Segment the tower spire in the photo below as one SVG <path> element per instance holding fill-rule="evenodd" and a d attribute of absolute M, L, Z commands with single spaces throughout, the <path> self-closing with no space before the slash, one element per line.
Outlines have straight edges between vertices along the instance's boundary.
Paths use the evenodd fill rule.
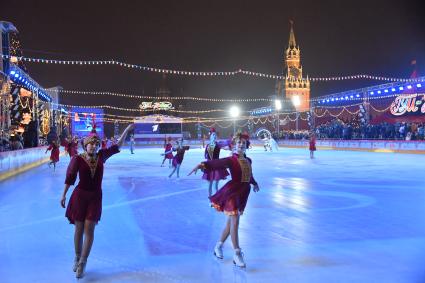
<path fill-rule="evenodd" d="M 290 30 L 289 43 L 289 48 L 295 48 L 296 46 L 296 44 L 295 37 L 293 29 L 293 22 L 294 24 L 293 20 L 288 21 L 290 22 L 291 26 Z"/>

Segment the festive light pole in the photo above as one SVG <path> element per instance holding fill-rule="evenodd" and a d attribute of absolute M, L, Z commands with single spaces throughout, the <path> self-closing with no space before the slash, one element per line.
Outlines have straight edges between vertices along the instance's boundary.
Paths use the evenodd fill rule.
<path fill-rule="evenodd" d="M 236 131 L 236 119 L 240 114 L 240 110 L 238 106 L 235 105 L 231 107 L 229 111 L 230 113 L 230 115 L 233 119 L 233 135 L 235 135 Z"/>
<path fill-rule="evenodd" d="M 281 100 L 277 99 L 275 101 L 275 107 L 277 115 L 277 139 L 279 139 L 279 133 L 280 123 L 279 112 L 282 108 L 282 105 Z"/>
<path fill-rule="evenodd" d="M 298 121 L 299 115 L 298 108 L 301 104 L 301 102 L 299 96 L 293 96 L 292 98 L 292 102 L 295 107 L 296 111 L 296 130 L 297 132 L 299 127 L 298 124 L 299 122 Z"/>

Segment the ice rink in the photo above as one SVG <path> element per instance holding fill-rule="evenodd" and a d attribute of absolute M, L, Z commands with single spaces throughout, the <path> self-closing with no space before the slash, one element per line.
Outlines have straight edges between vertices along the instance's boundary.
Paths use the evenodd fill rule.
<path fill-rule="evenodd" d="M 103 181 L 103 214 L 95 233 L 95 241 L 87 264 L 86 275 L 80 282 L 334 282 L 401 282 L 416 283 L 425 282 L 425 155 L 319 150 L 312 161 L 307 149 L 282 149 L 278 152 L 265 152 L 259 147 L 247 152 L 253 161 L 253 173 L 260 186 L 260 193 L 251 193 L 245 213 L 241 218 L 240 243 L 245 256 L 247 269 L 234 268 L 232 261 L 233 252 L 229 238 L 224 249 L 224 261 L 216 260 L 213 255 L 213 248 L 220 234 L 226 217 L 209 207 L 206 181 L 201 181 L 201 173 L 187 177 L 188 172 L 203 159 L 203 150 L 192 148 L 186 153 L 179 180 L 175 175 L 169 180 L 169 167 L 160 168 L 162 148 L 137 148 L 133 156 L 127 148 L 107 161 Z M 9 179 L 0 183 L 0 282 L 76 282 L 73 270 L 73 227 L 64 216 L 65 210 L 59 206 L 69 157 L 61 157 L 56 172 L 44 165 Z M 222 158 L 228 155 L 228 151 L 222 151 Z"/>

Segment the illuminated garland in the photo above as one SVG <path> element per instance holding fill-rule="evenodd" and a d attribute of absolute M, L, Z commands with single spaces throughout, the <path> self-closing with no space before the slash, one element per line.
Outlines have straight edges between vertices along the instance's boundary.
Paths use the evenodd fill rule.
<path fill-rule="evenodd" d="M 105 91 L 100 92 L 98 91 L 87 91 L 65 90 L 59 90 L 55 89 L 49 91 L 70 94 L 81 94 L 88 95 L 86 94 L 95 95 L 104 95 L 120 97 L 124 97 L 138 99 L 153 99 L 176 100 L 193 100 L 198 101 L 221 102 L 271 102 L 275 100 L 268 98 L 258 98 L 236 99 L 227 99 L 209 98 L 193 97 L 187 96 L 181 97 L 177 97 L 169 96 L 171 97 L 154 96 L 150 96 L 136 95 L 120 93 Z"/>
<path fill-rule="evenodd" d="M 194 116 L 192 117 L 185 117 L 181 119 L 188 120 L 193 120 L 193 122 L 198 122 L 202 120 L 209 121 L 209 120 L 213 121 L 220 120 L 232 120 L 235 118 L 229 117 L 218 118 L 210 117 L 211 118 L 205 117 Z M 127 119 L 137 119 L 141 117 L 142 116 L 136 116 L 120 115 L 104 113 L 96 113 L 97 118 L 98 116 L 103 117 L 101 116 L 108 117 L 118 119 L 122 118 Z M 79 114 L 85 113 L 81 111 L 69 111 L 68 113 L 72 115 L 76 113 Z M 166 117 L 166 114 L 162 116 Z M 242 117 L 239 119 L 243 119 Z"/>
<path fill-rule="evenodd" d="M 224 129 L 232 127 L 235 119 L 228 117 L 224 118 L 213 118 L 191 117 L 191 119 L 182 118 L 182 124 L 188 124 L 199 123 L 203 126 L 208 128 L 212 127 L 217 126 Z M 247 126 L 250 121 L 255 125 L 259 124 L 274 123 L 275 121 L 270 116 L 266 117 L 255 118 L 246 116 L 237 118 L 238 121 L 245 120 L 246 122 L 242 124 L 236 124 L 236 127 L 241 128 Z M 325 109 L 325 111 L 321 114 L 314 112 L 314 116 L 317 118 L 321 118 L 327 115 L 336 118 L 340 117 L 345 111 L 352 115 L 357 115 L 360 111 L 360 109 L 352 112 L 347 107 L 343 107 L 339 113 L 333 114 L 329 109 Z M 105 117 L 101 119 L 105 122 L 110 123 L 117 121 L 120 123 L 134 123 L 138 117 L 132 117 L 135 119 L 131 119 L 109 118 Z M 303 117 L 299 111 L 298 114 L 298 118 L 295 114 L 295 118 L 291 118 L 291 115 L 289 114 L 284 115 L 283 119 L 280 114 L 280 120 L 287 120 L 295 122 L 299 119 L 304 121 L 308 121 L 308 117 Z M 371 105 L 372 109 L 377 112 L 384 112 L 388 110 L 390 106 L 383 109 L 378 109 Z M 227 122 L 230 124 L 226 125 L 220 124 L 220 122 Z"/>
<path fill-rule="evenodd" d="M 130 116 L 118 115 L 103 113 L 99 113 L 95 115 L 98 117 L 101 117 L 102 120 L 107 121 L 114 121 L 116 120 L 122 122 L 135 122 L 141 116 Z M 235 119 L 231 117 L 215 118 L 209 118 L 201 117 L 195 116 L 197 117 L 186 117 L 182 118 L 182 123 L 192 123 L 213 122 L 220 122 L 224 121 L 225 122 L 232 121 Z M 235 120 L 247 120 L 250 118 L 247 116 L 242 116 Z M 78 114 L 82 114 L 82 112 L 77 112 L 69 111 L 71 112 L 67 112 L 71 115 Z"/>
<path fill-rule="evenodd" d="M 152 112 L 152 110 L 142 110 L 138 108 L 126 108 L 107 105 L 84 105 L 86 106 L 78 105 L 74 105 L 55 103 L 51 103 L 54 105 L 66 107 L 71 107 L 92 108 L 102 108 L 125 111 L 136 112 Z M 219 109 L 201 110 L 197 111 L 193 110 L 178 110 L 172 109 L 174 110 L 166 110 L 170 112 L 183 113 L 201 114 L 205 113 L 222 112 L 224 112 L 228 110 Z"/>
<path fill-rule="evenodd" d="M 354 111 L 350 111 L 348 107 L 358 106 L 362 104 L 353 104 L 353 105 L 338 107 L 319 107 L 314 110 L 313 115 L 318 118 L 321 118 L 328 114 L 333 117 L 339 117 L 345 111 L 352 115 L 357 115 L 360 111 L 360 109 Z M 183 123 L 194 123 L 217 122 L 233 122 L 235 119 L 231 117 L 216 118 L 212 118 L 193 116 L 195 117 L 183 117 L 182 119 Z M 246 116 L 242 116 L 237 118 L 236 120 L 252 120 L 254 124 L 259 124 L 257 123 L 265 124 L 266 122 L 273 123 L 276 121 L 276 115 L 266 115 L 258 117 Z M 105 116 L 101 119 L 107 120 L 130 121 L 134 121 L 141 117 L 139 116 L 132 116 L 118 115 L 103 113 L 101 113 L 96 116 Z M 297 121 L 297 114 L 299 119 L 306 121 L 308 120 L 308 117 L 303 117 L 302 114 L 307 112 L 290 112 L 288 113 L 280 113 L 278 118 L 284 120 Z M 379 109 L 375 108 L 371 103 L 370 106 L 374 111 L 379 112 L 385 112 L 391 107 L 389 106 L 383 109 Z M 198 113 L 204 113 L 208 112 L 223 111 L 219 109 L 213 110 L 195 111 L 191 111 L 191 113 L 197 112 Z M 328 109 L 342 109 L 338 114 L 334 114 Z M 321 115 L 317 112 L 321 109 L 326 109 Z M 100 106 L 93 106 L 89 107 L 83 106 L 86 108 L 100 108 Z M 82 112 L 72 112 L 71 110 L 70 114 L 76 113 L 80 114 Z M 290 118 L 290 116 L 296 114 L 294 119 Z M 107 105 L 102 107 L 108 108 Z"/>
<path fill-rule="evenodd" d="M 370 107 L 375 111 L 380 113 L 388 111 L 390 109 L 391 105 L 385 108 L 386 109 L 381 109 L 381 110 L 376 108 L 371 104 L 370 103 Z"/>
<path fill-rule="evenodd" d="M 314 108 L 321 108 L 330 109 L 334 109 L 344 107 L 351 107 L 358 106 L 363 104 L 363 102 L 359 102 L 361 103 L 349 104 L 351 105 L 337 106 L 325 106 L 319 105 L 321 106 L 317 106 Z"/>
<path fill-rule="evenodd" d="M 253 123 L 256 124 L 258 124 L 260 121 L 261 124 L 265 124 L 267 121 L 267 117 L 264 121 L 264 122 L 260 119 L 262 118 L 258 118 L 257 122 L 255 122 L 255 119 L 253 119 Z"/>
<path fill-rule="evenodd" d="M 343 100 L 337 100 L 336 103 L 340 102 L 358 100 L 366 101 L 369 100 L 382 99 L 391 98 L 403 95 L 410 95 L 412 94 L 404 93 L 394 93 L 392 94 L 382 95 L 378 96 L 374 95 L 368 95 L 368 97 L 364 97 L 350 98 Z M 320 102 L 329 100 L 331 97 L 329 96 L 324 97 L 326 98 L 315 98 L 308 100 L 311 102 Z M 423 93 L 416 93 L 419 95 L 423 95 Z M 336 96 L 337 96 L 337 94 L 333 94 Z M 335 101 L 331 101 L 334 102 L 336 102 Z"/>
<path fill-rule="evenodd" d="M 361 111 L 359 110 L 352 112 L 347 108 L 349 107 L 342 107 L 342 109 L 339 114 L 335 114 L 331 113 L 327 108 L 321 115 L 314 111 L 314 116 L 318 118 L 322 118 L 323 117 L 327 114 L 328 114 L 333 117 L 339 117 L 345 111 L 352 115 L 356 115 Z"/>
<path fill-rule="evenodd" d="M 168 74 L 191 76 L 233 76 L 239 74 L 272 79 L 285 79 L 285 76 L 267 74 L 239 69 L 234 71 L 221 71 L 217 72 L 199 71 L 191 71 L 156 68 L 127 63 L 113 60 L 94 60 L 90 61 L 80 60 L 63 60 L 22 57 L 15 57 L 19 61 L 50 64 L 75 65 L 115 65 L 126 68 L 145 71 Z M 425 80 L 423 78 L 417 79 L 391 78 L 393 77 L 374 76 L 366 74 L 357 74 L 357 75 L 330 77 L 312 77 L 308 79 L 313 82 L 320 81 L 336 81 L 358 79 L 365 79 L 398 82 L 421 82 Z M 15 56 L 1 55 L 5 59 L 10 59 Z"/>
<path fill-rule="evenodd" d="M 197 101 L 220 102 L 272 102 L 276 99 L 264 98 L 258 98 L 236 99 L 230 99 L 208 98 L 185 96 L 179 96 L 175 97 L 171 96 L 170 97 L 150 96 L 127 94 L 108 91 L 88 91 L 66 90 L 62 90 L 54 89 L 48 91 L 68 94 L 72 94 L 95 95 L 105 95 L 119 97 L 123 97 L 137 99 L 149 99 L 156 100 L 160 99 L 167 100 L 192 100 Z M 396 93 L 385 95 L 376 96 L 372 94 L 367 97 L 350 98 L 350 96 L 341 102 L 348 101 L 364 101 L 380 99 L 386 99 L 396 97 L 404 94 Z M 313 102 L 321 102 L 327 100 L 331 98 L 313 98 L 308 101 Z"/>
<path fill-rule="evenodd" d="M 359 109 L 356 111 L 352 112 L 349 110 L 347 109 L 349 108 L 345 108 L 346 111 L 351 115 L 357 115 L 360 111 L 360 109 Z"/>
<path fill-rule="evenodd" d="M 318 81 L 340 81 L 344 80 L 361 79 L 366 79 L 382 81 L 401 82 L 421 82 L 425 81 L 425 79 L 421 78 L 412 78 L 408 79 L 402 78 L 386 77 L 380 76 L 376 76 L 365 74 L 360 74 L 356 75 L 345 76 L 333 77 L 314 77 L 309 79 L 313 82 Z"/>
<path fill-rule="evenodd" d="M 340 112 L 340 113 L 335 115 L 333 114 L 328 110 L 327 110 L 330 116 L 334 117 L 335 118 L 339 117 L 341 114 L 342 116 L 342 114 L 345 110 L 345 108 L 343 108 Z"/>

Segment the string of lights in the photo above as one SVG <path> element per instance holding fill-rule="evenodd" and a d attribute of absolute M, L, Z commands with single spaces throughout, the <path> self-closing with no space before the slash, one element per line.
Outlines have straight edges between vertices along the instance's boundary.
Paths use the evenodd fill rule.
<path fill-rule="evenodd" d="M 349 104 L 351 105 L 335 106 L 326 106 L 320 105 L 322 106 L 317 106 L 314 108 L 318 109 L 316 108 L 331 109 L 335 109 L 343 107 L 351 107 L 358 106 L 363 104 L 363 102 L 358 102 L 360 103 Z"/>
<path fill-rule="evenodd" d="M 186 96 L 173 96 L 165 97 L 137 95 L 120 93 L 107 91 L 88 91 L 66 90 L 61 90 L 53 89 L 52 92 L 58 92 L 66 94 L 72 94 L 95 95 L 103 95 L 119 97 L 123 97 L 137 99 L 152 99 L 175 100 L 192 100 L 197 101 L 220 102 L 271 102 L 275 100 L 268 98 L 258 98 L 236 99 L 231 99 L 209 98 L 196 97 Z"/>
<path fill-rule="evenodd" d="M 220 102 L 231 102 L 235 103 L 248 102 L 272 102 L 276 99 L 266 98 L 257 98 L 235 99 L 206 98 L 200 97 L 185 96 L 167 97 L 149 96 L 139 95 L 120 93 L 109 91 L 89 91 L 67 90 L 62 90 L 54 89 L 48 91 L 55 92 L 59 92 L 65 94 L 72 94 L 95 95 L 103 95 L 119 97 L 123 97 L 137 99 L 147 99 L 156 100 L 160 99 L 167 100 L 190 100 L 197 101 Z M 397 93 L 383 95 L 375 95 L 375 92 L 370 92 L 370 94 L 366 97 L 358 95 L 343 96 L 339 98 L 315 98 L 309 99 L 310 103 L 316 103 L 324 105 L 320 103 L 331 102 L 360 101 L 365 101 L 381 99 L 388 99 L 396 97 L 402 95 L 407 95 L 409 94 Z M 377 94 L 384 92 L 385 91 L 376 91 Z M 385 93 L 389 92 L 387 89 Z M 422 95 L 419 92 L 418 95 Z"/>
<path fill-rule="evenodd" d="M 355 96 L 353 95 L 349 96 L 345 96 L 332 98 L 328 97 L 324 98 L 316 98 L 310 99 L 310 102 L 324 103 L 327 102 L 338 102 L 351 101 L 355 100 L 357 101 L 359 100 L 364 101 L 369 100 L 384 99 L 393 98 L 398 96 L 407 95 L 411 95 L 413 94 L 405 93 L 398 93 L 379 95 L 375 95 L 375 92 L 369 92 L 369 93 L 366 97 L 362 95 L 358 94 Z M 381 94 L 383 91 L 378 91 L 377 94 Z M 415 93 L 418 95 L 423 95 L 423 93 Z M 417 84 L 420 85 L 422 88 L 422 84 Z M 386 93 L 389 91 L 384 91 Z"/>
<path fill-rule="evenodd" d="M 226 117 L 218 118 L 210 117 L 190 116 L 192 117 L 187 117 L 181 118 L 187 121 L 195 122 L 206 121 L 214 121 L 218 120 L 222 121 L 226 121 L 235 118 L 229 117 L 224 116 Z M 122 118 L 127 119 L 137 120 L 141 118 L 140 116 L 119 115 L 106 113 L 97 113 L 96 116 L 99 117 L 109 117 L 113 119 L 118 119 Z M 68 113 L 72 115 L 77 114 L 84 114 L 84 112 L 78 111 L 69 111 Z M 166 117 L 166 114 L 162 116 Z M 243 119 L 247 119 L 246 117 Z"/>
<path fill-rule="evenodd" d="M 362 104 L 354 104 L 349 106 L 337 107 L 322 107 L 314 109 L 313 114 L 316 118 L 321 118 L 327 115 L 334 117 L 339 117 L 345 111 L 352 115 L 357 115 L 360 111 L 359 109 L 355 111 L 350 111 L 350 107 L 358 106 Z M 190 123 L 221 122 L 227 122 L 235 120 L 233 117 L 224 117 L 220 118 L 206 117 L 192 116 L 194 117 L 188 117 L 182 118 L 182 123 Z M 118 121 L 133 122 L 140 118 L 139 116 L 133 116 L 119 115 L 104 113 L 102 114 L 97 114 L 97 116 L 103 116 L 102 120 L 108 121 L 112 121 L 116 120 Z M 274 123 L 276 118 L 275 115 L 265 115 L 260 117 L 244 116 L 238 117 L 237 120 L 252 120 L 255 125 L 259 123 L 264 124 L 267 122 Z M 288 119 L 291 121 L 296 121 L 297 117 L 302 120 L 307 121 L 308 117 L 303 117 L 301 112 L 292 112 L 288 113 L 279 113 L 279 119 L 282 119 L 282 115 L 284 120 Z M 370 104 L 370 106 L 374 111 L 382 113 L 389 110 L 390 106 L 383 109 L 379 109 Z M 329 109 L 341 109 L 339 113 L 337 114 L 332 113 Z M 79 112 L 68 112 L 71 114 L 77 113 L 82 114 Z M 295 118 L 292 119 L 290 116 L 295 114 Z M 98 108 L 100 106 L 91 106 L 94 108 Z M 319 112 L 324 109 L 325 111 L 320 114 Z"/>
<path fill-rule="evenodd" d="M 328 110 L 329 115 L 335 118 L 339 117 L 341 114 L 342 116 L 342 114 L 345 110 L 345 108 L 343 108 L 340 112 L 340 113 L 335 115 L 333 114 L 329 111 Z"/>
<path fill-rule="evenodd" d="M 5 59 L 12 59 L 12 57 L 17 60 L 23 62 L 69 65 L 114 65 L 130 69 L 160 73 L 177 75 L 192 76 L 233 76 L 240 74 L 271 79 L 285 79 L 285 76 L 268 74 L 240 69 L 232 71 L 218 71 L 213 72 L 209 71 L 195 71 L 177 70 L 161 68 L 157 68 L 128 63 L 112 60 L 63 60 L 39 58 L 34 58 L 19 56 L 19 57 L 7 55 L 0 55 Z M 365 74 L 356 74 L 356 75 L 325 77 L 311 77 L 307 79 L 313 82 L 340 81 L 344 80 L 365 79 L 381 81 L 400 82 L 423 82 L 425 79 L 421 78 L 398 78 L 381 76 L 377 76 Z"/>
<path fill-rule="evenodd" d="M 125 111 L 134 112 L 151 112 L 154 110 L 143 110 L 139 108 L 129 108 L 119 107 L 108 105 L 72 105 L 68 104 L 52 103 L 54 105 L 65 107 L 71 107 L 92 108 L 97 108 L 108 109 Z M 224 112 L 228 110 L 219 109 L 199 110 L 180 110 L 170 109 L 169 112 L 183 113 L 200 114 L 207 113 L 220 112 Z"/>
<path fill-rule="evenodd" d="M 390 109 L 391 105 L 383 109 L 379 109 L 375 108 L 371 103 L 370 106 L 374 111 L 375 111 L 380 113 L 388 111 Z"/>
<path fill-rule="evenodd" d="M 329 111 L 326 109 L 321 115 L 315 112 L 314 113 L 315 117 L 320 118 L 324 117 Z"/>
<path fill-rule="evenodd" d="M 195 117 L 191 117 L 191 119 L 182 118 L 182 124 L 198 123 L 205 127 L 212 127 L 217 126 L 221 128 L 228 128 L 232 126 L 234 122 L 234 118 L 229 117 L 221 118 L 211 118 Z M 277 120 L 270 116 L 253 118 L 248 116 L 243 116 L 236 119 L 239 121 L 246 121 L 245 123 L 235 125 L 238 127 L 243 127 L 247 126 L 250 121 L 254 124 L 260 124 L 273 123 Z M 336 118 L 340 117 L 345 111 L 352 115 L 357 115 L 361 110 L 351 111 L 347 107 L 343 107 L 338 113 L 334 114 L 329 109 L 325 109 L 325 111 L 321 114 L 314 112 L 314 117 L 321 118 L 327 115 Z M 291 114 L 287 114 L 283 117 L 279 116 L 280 120 L 288 120 L 294 122 L 299 119 L 305 121 L 309 120 L 307 116 L 305 117 L 300 113 L 292 113 L 297 115 L 293 118 L 291 118 Z M 104 117 L 102 121 L 109 122 L 113 122 L 117 121 L 121 123 L 135 123 L 137 117 L 133 117 L 129 116 L 133 119 L 112 118 Z M 377 112 L 384 112 L 388 110 L 390 106 L 383 109 L 378 109 L 371 105 L 372 109 Z M 220 122 L 228 122 L 228 125 L 220 124 Z"/>
<path fill-rule="evenodd" d="M 235 119 L 231 117 L 214 118 L 212 117 L 201 117 L 195 116 L 193 117 L 186 117 L 182 118 L 182 123 L 196 123 L 209 122 L 232 121 Z M 110 121 L 114 121 L 135 122 L 141 117 L 139 116 L 133 116 L 117 115 L 104 113 L 100 113 L 95 115 L 100 118 L 101 116 L 102 120 Z M 70 115 L 81 114 L 87 114 L 89 113 L 75 112 L 71 111 L 67 113 Z M 237 119 L 238 120 L 247 120 L 250 118 L 247 116 L 242 116 Z"/>

